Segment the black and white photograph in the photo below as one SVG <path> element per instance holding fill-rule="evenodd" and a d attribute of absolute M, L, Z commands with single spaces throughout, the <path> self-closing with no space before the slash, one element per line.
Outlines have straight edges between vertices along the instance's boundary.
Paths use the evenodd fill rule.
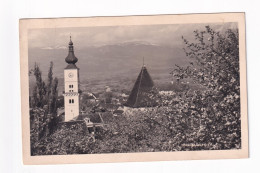
<path fill-rule="evenodd" d="M 49 27 L 45 23 L 44 27 L 27 28 L 25 41 L 26 47 L 26 67 L 22 69 L 27 76 L 22 82 L 27 83 L 25 90 L 29 90 L 23 98 L 28 104 L 22 121 L 28 124 L 23 132 L 28 138 L 26 147 L 30 157 L 44 156 L 95 155 L 103 154 L 134 153 L 178 153 L 212 151 L 222 151 L 247 152 L 247 124 L 245 76 L 245 69 L 241 61 L 245 64 L 244 46 L 244 36 L 239 21 L 225 21 L 213 20 L 209 22 L 181 22 L 133 24 L 135 23 L 103 25 L 73 26 L 69 25 L 59 27 L 55 23 Z M 248 157 L 244 153 L 233 157 Z M 153 20 L 154 16 L 150 16 L 148 20 Z M 240 97 L 244 99 L 243 104 Z"/>

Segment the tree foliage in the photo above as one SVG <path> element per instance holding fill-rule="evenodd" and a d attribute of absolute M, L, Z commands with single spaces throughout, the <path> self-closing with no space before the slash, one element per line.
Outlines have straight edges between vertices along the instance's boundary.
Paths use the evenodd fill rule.
<path fill-rule="evenodd" d="M 215 144 L 221 144 L 220 148 L 230 149 L 231 148 L 241 148 L 240 105 L 239 51 L 239 47 L 238 30 L 228 30 L 224 33 L 220 33 L 215 31 L 208 26 L 207 25 L 205 31 L 194 31 L 196 43 L 192 43 L 184 38 L 183 39 L 186 46 L 184 50 L 187 56 L 191 61 L 189 66 L 183 67 L 176 65 L 176 68 L 173 73 L 177 80 L 182 80 L 189 79 L 202 87 L 202 89 L 183 93 L 181 93 L 180 101 L 177 105 L 184 103 L 181 107 L 186 109 L 180 109 L 188 113 L 186 115 L 199 123 L 198 129 L 202 135 L 205 141 L 211 142 Z"/>
<path fill-rule="evenodd" d="M 50 62 L 50 66 L 48 74 L 47 86 L 45 83 L 43 79 L 42 78 L 42 73 L 38 65 L 35 62 L 34 70 L 33 68 L 30 72 L 34 74 L 36 83 L 33 89 L 33 92 L 32 97 L 30 100 L 31 109 L 30 114 L 30 120 L 31 138 L 31 142 L 32 146 L 34 144 L 43 137 L 48 135 L 54 132 L 55 129 L 58 122 L 57 111 L 58 88 L 58 81 L 57 77 L 53 78 L 53 64 L 54 63 Z"/>
<path fill-rule="evenodd" d="M 36 85 L 34 87 L 33 91 L 33 95 L 32 106 L 35 107 L 43 108 L 43 107 L 46 103 L 46 98 L 45 100 L 46 94 L 46 87 L 45 83 L 42 78 L 42 73 L 38 65 L 35 62 L 34 69 L 32 70 L 36 80 Z"/>

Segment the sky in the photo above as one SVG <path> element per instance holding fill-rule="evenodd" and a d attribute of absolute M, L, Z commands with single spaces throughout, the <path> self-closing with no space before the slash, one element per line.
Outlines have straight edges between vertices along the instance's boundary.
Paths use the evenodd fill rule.
<path fill-rule="evenodd" d="M 132 42 L 139 41 L 162 46 L 177 46 L 182 44 L 181 36 L 184 36 L 185 38 L 192 39 L 194 29 L 195 30 L 200 30 L 204 29 L 205 25 L 209 25 L 216 29 L 220 31 L 224 28 L 235 28 L 237 24 L 233 23 L 216 23 L 212 24 L 185 24 L 157 25 L 135 26 L 109 26 L 95 27 L 73 28 L 54 28 L 50 29 L 46 28 L 42 29 L 36 29 L 30 30 L 28 34 L 29 48 L 54 49 L 66 49 L 69 39 L 70 34 L 71 35 L 73 42 L 77 45 L 77 49 L 92 46 L 98 46 L 114 44 L 118 44 L 128 42 Z"/>

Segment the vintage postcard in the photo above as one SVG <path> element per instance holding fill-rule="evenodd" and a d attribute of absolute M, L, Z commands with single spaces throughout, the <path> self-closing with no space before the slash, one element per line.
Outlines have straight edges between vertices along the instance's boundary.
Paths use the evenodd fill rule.
<path fill-rule="evenodd" d="M 220 13 L 213 14 L 160 15 L 150 16 L 102 17 L 76 18 L 30 19 L 20 19 L 20 44 L 22 123 L 23 157 L 24 164 L 55 164 L 78 163 L 117 162 L 178 160 L 248 158 L 248 136 L 245 31 L 245 13 Z"/>

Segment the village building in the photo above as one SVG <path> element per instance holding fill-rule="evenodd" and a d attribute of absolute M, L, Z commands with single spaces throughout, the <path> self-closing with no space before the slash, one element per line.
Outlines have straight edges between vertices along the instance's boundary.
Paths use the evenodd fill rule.
<path fill-rule="evenodd" d="M 124 112 L 124 106 L 121 105 L 117 107 L 113 112 L 113 116 L 115 116 L 122 115 Z"/>
<path fill-rule="evenodd" d="M 120 95 L 124 98 L 128 98 L 130 96 L 124 93 Z"/>
<path fill-rule="evenodd" d="M 159 91 L 159 94 L 165 96 L 171 96 L 175 95 L 175 92 L 173 91 Z"/>
<path fill-rule="evenodd" d="M 93 93 L 86 93 L 85 96 L 86 94 L 85 100 L 86 98 L 89 102 L 94 103 L 98 102 L 99 100 L 95 94 Z"/>
<path fill-rule="evenodd" d="M 111 92 L 111 88 L 108 86 L 106 86 L 105 89 L 106 92 Z"/>

